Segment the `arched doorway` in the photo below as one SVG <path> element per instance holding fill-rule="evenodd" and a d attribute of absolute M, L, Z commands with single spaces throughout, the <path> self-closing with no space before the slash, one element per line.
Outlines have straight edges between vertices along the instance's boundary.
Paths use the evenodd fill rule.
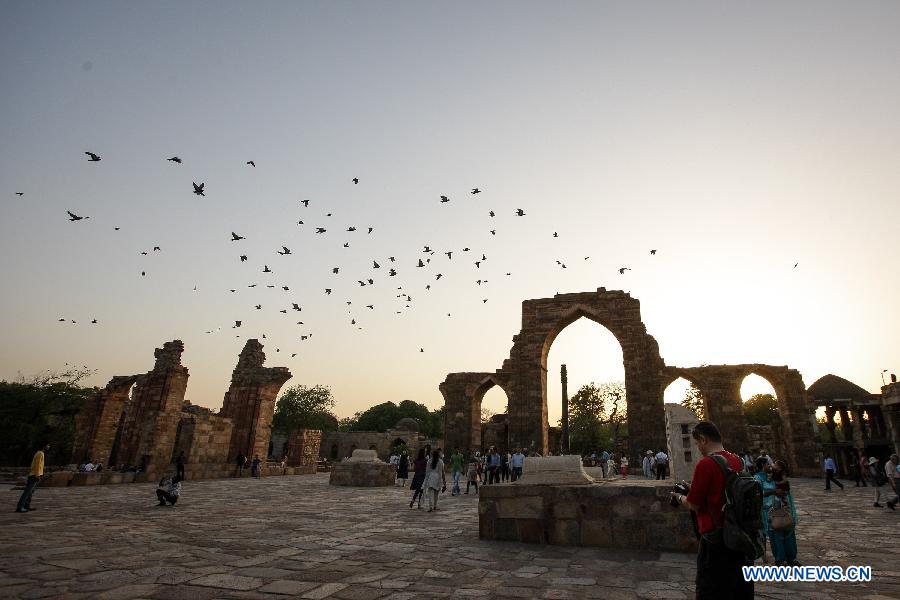
<path fill-rule="evenodd" d="M 706 411 L 705 402 L 700 387 L 694 382 L 682 376 L 676 379 L 667 385 L 663 393 L 664 404 L 676 404 L 684 406 L 692 411 L 697 416 L 698 420 L 704 420 Z"/>

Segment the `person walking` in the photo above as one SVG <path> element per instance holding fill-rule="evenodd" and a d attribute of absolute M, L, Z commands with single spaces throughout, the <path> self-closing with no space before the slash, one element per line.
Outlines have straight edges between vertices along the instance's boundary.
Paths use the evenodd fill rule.
<path fill-rule="evenodd" d="M 501 459 L 500 454 L 496 448 L 493 448 L 490 458 L 489 477 L 489 483 L 494 484 L 500 484 L 500 473 Z"/>
<path fill-rule="evenodd" d="M 422 508 L 421 504 L 423 492 L 423 484 L 425 477 L 427 462 L 425 448 L 420 449 L 414 462 L 414 473 L 410 488 L 414 493 L 409 505 L 410 510 L 418 499 L 418 509 Z"/>
<path fill-rule="evenodd" d="M 478 493 L 478 474 L 477 465 L 474 459 L 468 463 L 467 478 L 467 488 L 465 494 L 469 495 L 470 486 L 474 486 L 476 496 Z"/>
<path fill-rule="evenodd" d="M 44 442 L 39 450 L 37 450 L 33 456 L 25 486 L 17 504 L 16 512 L 23 513 L 31 511 L 36 509 L 31 508 L 31 502 L 34 491 L 44 474 L 45 458 L 46 453 L 49 452 L 50 446 L 49 442 Z"/>
<path fill-rule="evenodd" d="M 868 459 L 864 450 L 859 450 L 854 470 L 855 482 L 855 487 L 860 487 L 860 483 L 863 487 L 867 487 L 867 479 L 869 468 Z"/>
<path fill-rule="evenodd" d="M 622 456 L 620 460 L 620 473 L 623 479 L 627 479 L 629 463 L 629 460 L 626 454 L 623 452 Z"/>
<path fill-rule="evenodd" d="M 514 482 L 518 480 L 522 476 L 525 456 L 521 451 L 521 449 L 517 448 L 512 456 L 510 460 L 511 472 L 511 481 Z"/>
<path fill-rule="evenodd" d="M 871 483 L 871 484 L 875 491 L 874 499 L 875 499 L 873 506 L 879 508 L 883 506 L 880 502 L 882 497 L 882 487 L 886 482 L 879 466 L 879 462 L 877 458 L 873 456 L 869 458 L 867 466 L 867 474 Z"/>
<path fill-rule="evenodd" d="M 602 478 L 606 478 L 608 474 L 608 462 L 610 458 L 610 454 L 604 449 L 601 453 L 599 458 L 602 475 Z"/>
<path fill-rule="evenodd" d="M 409 474 L 409 455 L 407 450 L 403 450 L 400 456 L 397 469 L 397 476 L 401 483 L 401 487 L 405 487 Z"/>
<path fill-rule="evenodd" d="M 240 451 L 235 461 L 236 467 L 234 474 L 234 478 L 238 478 L 242 477 L 244 466 L 247 459 L 245 455 Z"/>
<path fill-rule="evenodd" d="M 773 506 L 773 501 L 777 487 L 776 483 L 772 479 L 770 475 L 770 469 L 766 460 L 759 457 L 753 475 L 756 480 L 760 482 L 763 494 L 763 499 L 761 511 L 761 517 L 763 528 L 764 540 L 769 540 L 770 547 L 772 547 L 768 515 L 770 510 Z M 768 562 L 764 545 L 763 554 L 763 562 Z M 772 551 L 774 556 L 774 548 Z"/>
<path fill-rule="evenodd" d="M 500 478 L 501 482 L 508 482 L 510 477 L 510 453 L 507 451 L 503 451 L 501 455 Z"/>
<path fill-rule="evenodd" d="M 456 447 L 451 457 L 451 464 L 452 484 L 451 495 L 454 496 L 461 494 L 460 485 L 460 479 L 462 475 L 464 458 L 458 447 Z"/>
<path fill-rule="evenodd" d="M 768 517 L 764 519 L 764 527 L 768 528 L 775 566 L 789 565 L 794 566 L 801 566 L 796 559 L 797 555 L 796 527 L 798 520 L 795 502 L 791 492 L 790 483 L 788 479 L 786 462 L 777 459 L 771 469 L 771 478 L 776 487 L 772 501 L 774 508 L 788 507 L 790 513 L 792 524 L 786 527 L 779 527 L 770 523 Z"/>
<path fill-rule="evenodd" d="M 432 512 L 438 510 L 438 497 L 439 493 L 446 490 L 446 482 L 443 463 L 440 450 L 437 449 L 432 452 L 432 456 L 425 471 L 425 478 L 423 483 L 427 512 Z"/>
<path fill-rule="evenodd" d="M 896 454 L 892 454 L 885 465 L 885 473 L 890 489 L 887 494 L 894 497 L 886 503 L 889 509 L 894 510 L 900 501 L 900 457 Z"/>
<path fill-rule="evenodd" d="M 826 484 L 825 491 L 831 491 L 831 483 L 833 482 L 843 490 L 844 488 L 843 484 L 835 478 L 836 470 L 836 465 L 830 454 L 826 454 L 823 463 L 823 468 L 825 472 L 826 480 Z M 768 459 L 768 457 L 765 452 L 759 457 Z"/>
<path fill-rule="evenodd" d="M 252 476 L 258 479 L 261 478 L 261 466 L 262 462 L 257 453 L 254 458 L 251 464 L 251 472 Z"/>
<path fill-rule="evenodd" d="M 725 471 L 713 456 L 717 455 L 723 458 L 730 469 L 738 473 L 743 471 L 743 460 L 738 456 L 725 450 L 719 429 L 710 421 L 700 421 L 693 427 L 692 436 L 703 458 L 696 463 L 688 495 L 672 492 L 672 498 L 675 503 L 685 506 L 695 512 L 700 539 L 697 561 L 696 600 L 751 600 L 754 596 L 753 581 L 745 581 L 742 568 L 753 564 L 743 553 L 732 550 L 725 546 L 718 526 L 725 503 Z"/>
<path fill-rule="evenodd" d="M 176 473 L 180 480 L 184 481 L 185 475 L 185 467 L 186 459 L 185 452 L 182 450 L 179 454 L 176 460 Z"/>
<path fill-rule="evenodd" d="M 653 453 L 649 449 L 645 454 L 642 460 L 642 471 L 646 479 L 652 479 Z"/>
<path fill-rule="evenodd" d="M 663 480 L 667 478 L 668 463 L 669 459 L 668 455 L 661 449 L 655 456 L 656 464 L 656 480 Z"/>

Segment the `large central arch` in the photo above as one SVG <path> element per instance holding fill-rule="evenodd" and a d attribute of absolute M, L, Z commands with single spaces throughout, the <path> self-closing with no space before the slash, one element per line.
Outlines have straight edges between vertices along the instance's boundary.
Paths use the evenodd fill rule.
<path fill-rule="evenodd" d="M 549 445 L 548 432 L 546 363 L 550 347 L 560 332 L 577 319 L 585 317 L 607 328 L 616 338 L 622 347 L 628 415 L 630 455 L 636 460 L 638 452 L 650 448 L 663 448 L 666 442 L 663 400 L 659 391 L 664 364 L 655 339 L 648 334 L 641 318 L 639 301 L 623 291 L 609 291 L 600 287 L 596 292 L 558 294 L 551 298 L 527 300 L 522 303 L 522 329 L 514 338 L 509 357 L 495 373 L 451 373 L 440 388 L 445 397 L 456 394 L 455 407 L 472 406 L 478 391 L 483 396 L 487 383 L 503 386 L 509 400 L 509 434 L 511 447 L 528 447 L 546 454 Z M 448 400 L 444 435 L 466 439 L 466 434 L 457 435 L 453 429 L 474 427 L 477 416 L 470 410 L 452 410 Z"/>

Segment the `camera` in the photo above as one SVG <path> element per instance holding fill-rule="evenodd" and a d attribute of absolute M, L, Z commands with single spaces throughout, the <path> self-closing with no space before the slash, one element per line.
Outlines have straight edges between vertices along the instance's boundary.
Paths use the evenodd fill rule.
<path fill-rule="evenodd" d="M 686 495 L 690 492 L 690 487 L 688 483 L 684 481 L 674 484 L 672 491 L 673 494 L 678 494 Z M 673 507 L 678 507 L 679 503 L 674 495 L 670 499 L 670 505 Z"/>

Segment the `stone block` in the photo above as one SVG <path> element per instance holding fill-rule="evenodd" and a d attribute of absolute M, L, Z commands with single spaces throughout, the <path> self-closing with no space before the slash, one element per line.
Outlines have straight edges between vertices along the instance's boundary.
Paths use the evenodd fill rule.
<path fill-rule="evenodd" d="M 77 472 L 73 474 L 70 486 L 78 486 L 99 485 L 102 481 L 102 473 L 90 472 Z"/>
<path fill-rule="evenodd" d="M 41 487 L 65 487 L 70 485 L 74 473 L 69 471 L 57 471 L 45 474 L 45 476 L 41 481 L 39 485 Z"/>
<path fill-rule="evenodd" d="M 379 461 L 377 454 L 375 450 L 363 449 L 355 449 L 349 459 L 349 462 L 372 462 Z"/>
<path fill-rule="evenodd" d="M 334 465 L 330 475 L 329 483 L 332 485 L 366 487 L 394 486 L 396 479 L 396 467 L 380 461 L 374 462 L 361 462 L 345 461 Z"/>
<path fill-rule="evenodd" d="M 522 477 L 511 485 L 575 485 L 590 484 L 595 481 L 584 471 L 581 457 L 576 455 L 565 455 L 567 456 L 525 457 Z"/>
<path fill-rule="evenodd" d="M 540 519 L 544 513 L 543 499 L 538 496 L 527 496 L 519 498 L 498 499 L 496 503 L 497 507 L 497 513 L 500 518 L 531 519 Z"/>

